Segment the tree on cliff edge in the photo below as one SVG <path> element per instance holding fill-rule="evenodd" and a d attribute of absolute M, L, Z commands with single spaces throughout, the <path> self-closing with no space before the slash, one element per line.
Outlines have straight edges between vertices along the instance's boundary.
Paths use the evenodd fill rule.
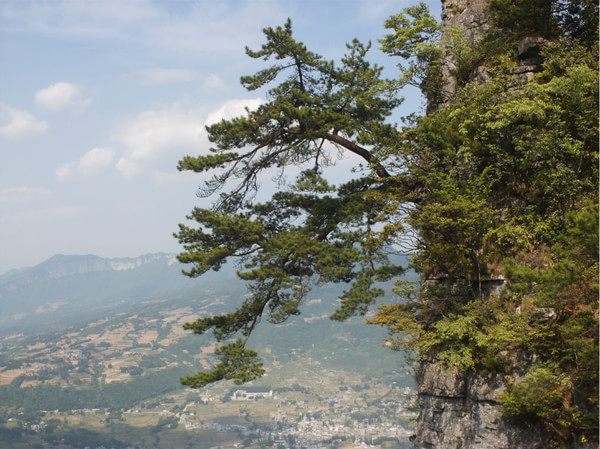
<path fill-rule="evenodd" d="M 490 2 L 489 6 L 497 27 L 476 44 L 467 43 L 458 32 L 449 34 L 452 46 L 439 40 L 439 28 L 424 5 L 409 8 L 385 24 L 393 31 L 381 44 L 390 55 L 409 59 L 398 81 L 381 79 L 381 69 L 366 60 L 368 47 L 355 40 L 339 64 L 324 60 L 293 38 L 291 24 L 264 30 L 266 42 L 259 51 L 247 50 L 247 55 L 273 64 L 240 82 L 249 90 L 271 86 L 265 103 L 247 115 L 206 127 L 213 146 L 209 155 L 182 158 L 178 169 L 210 174 L 200 193 L 218 196 L 212 209 L 195 208 L 188 218 L 196 224 L 182 225 L 176 235 L 185 249 L 178 259 L 193 266 L 185 273 L 196 277 L 231 260 L 238 261 L 238 276 L 248 282 L 249 295 L 230 313 L 196 320 L 184 326 L 200 334 L 211 331 L 222 344 L 216 351 L 219 361 L 212 370 L 181 379 L 183 383 L 196 388 L 225 378 L 244 383 L 265 373 L 258 355 L 246 347 L 249 336 L 262 318 L 277 324 L 298 313 L 309 288 L 324 282 L 342 282 L 348 285 L 332 318 L 341 319 L 364 313 L 383 293 L 376 283 L 398 277 L 404 270 L 388 259 L 412 235 L 413 266 L 423 277 L 447 280 L 415 296 L 400 284 L 398 303 L 381 306 L 373 322 L 390 328 L 393 347 L 406 347 L 451 369 L 520 375 L 502 397 L 507 420 L 543 422 L 557 446 L 597 438 L 598 382 L 598 76 L 597 5 L 587 1 L 552 1 L 548 17 L 537 18 L 538 1 Z M 427 116 L 413 119 L 411 126 L 399 130 L 385 121 L 399 102 L 398 87 L 410 83 L 419 85 L 436 106 Z M 520 77 L 518 44 L 528 35 L 544 38 L 535 59 L 540 72 L 529 78 Z M 328 168 L 343 154 L 352 154 L 358 166 L 345 183 L 334 187 L 326 177 Z M 456 63 L 454 75 L 460 88 L 451 99 L 442 94 L 441 61 L 451 56 Z M 254 198 L 262 176 L 277 177 L 281 190 L 263 203 Z M 501 275 L 508 279 L 508 289 L 490 296 L 485 290 L 486 281 Z M 472 78 L 475 70 L 484 66 L 485 82 Z M 467 292 L 458 299 L 451 291 L 458 284 Z"/>
<path fill-rule="evenodd" d="M 375 230 L 377 225 L 389 221 L 388 216 L 400 214 L 393 191 L 412 189 L 409 176 L 390 174 L 398 171 L 399 159 L 392 150 L 399 140 L 398 130 L 384 121 L 400 102 L 391 82 L 381 78 L 381 68 L 370 64 L 365 58 L 369 47 L 354 40 L 338 66 L 309 51 L 292 37 L 290 21 L 282 27 L 264 29 L 267 41 L 259 51 L 246 50 L 250 57 L 271 60 L 275 63 L 252 76 L 242 77 L 241 82 L 249 91 L 280 81 L 267 94 L 268 102 L 243 116 L 207 127 L 209 138 L 215 145 L 210 155 L 183 158 L 178 169 L 213 173 L 201 192 L 207 195 L 221 192 L 212 210 L 195 208 L 189 217 L 200 226 L 181 226 L 177 236 L 187 251 L 178 257 L 181 262 L 195 264 L 186 274 L 197 277 L 209 269 L 219 269 L 228 259 L 238 259 L 240 278 L 249 282 L 249 295 L 235 312 L 199 320 L 185 326 L 198 334 L 211 330 L 219 341 L 224 341 L 238 334 L 242 337 L 219 348 L 216 353 L 222 361 L 211 371 L 186 378 L 183 383 L 196 387 L 221 379 L 250 380 L 264 372 L 254 352 L 244 349 L 249 335 L 263 316 L 273 323 L 281 323 L 291 315 L 299 314 L 302 300 L 314 284 L 330 282 L 350 283 L 333 318 L 343 319 L 355 314 L 364 314 L 368 307 L 382 292 L 373 284 L 400 274 L 402 269 L 391 264 L 386 256 L 392 236 Z M 332 186 L 321 174 L 344 153 L 353 155 L 361 163 L 354 178 L 340 186 Z M 263 204 L 254 200 L 260 176 L 276 176 L 281 190 Z M 291 183 L 285 176 L 290 169 L 295 169 L 298 175 Z"/>

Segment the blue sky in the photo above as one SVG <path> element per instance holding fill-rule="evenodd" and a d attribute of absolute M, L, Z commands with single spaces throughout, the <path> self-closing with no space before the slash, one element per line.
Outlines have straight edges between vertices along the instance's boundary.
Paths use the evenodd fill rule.
<path fill-rule="evenodd" d="M 373 41 L 371 60 L 385 66 L 389 77 L 395 75 L 395 61 L 379 52 L 376 40 L 385 34 L 384 20 L 417 0 L 271 0 L 171 1 L 51 0 L 43 1 L 11 0 L 0 2 L 0 212 L 0 274 L 12 268 L 32 266 L 56 254 L 95 254 L 105 257 L 131 257 L 150 252 L 177 252 L 181 249 L 172 234 L 194 206 L 210 204 L 195 195 L 202 180 L 201 176 L 176 171 L 177 162 L 183 155 L 205 153 L 209 146 L 204 128 L 205 124 L 241 114 L 245 106 L 254 107 L 262 101 L 263 92 L 246 92 L 239 84 L 240 76 L 253 73 L 263 66 L 245 55 L 244 46 L 257 49 L 263 41 L 263 27 L 282 25 L 290 16 L 296 38 L 327 59 L 340 59 L 347 43 L 356 37 L 363 41 Z M 399 115 L 417 111 L 421 102 L 416 93 L 410 91 Z M 439 17 L 438 1 L 429 0 L 433 12 Z"/>

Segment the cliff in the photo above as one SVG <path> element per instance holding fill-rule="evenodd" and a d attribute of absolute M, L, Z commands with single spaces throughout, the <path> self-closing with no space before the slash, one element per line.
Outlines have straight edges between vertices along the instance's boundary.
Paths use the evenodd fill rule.
<path fill-rule="evenodd" d="M 485 63 L 475 64 L 463 80 L 458 79 L 459 65 L 456 59 L 456 52 L 451 47 L 456 44 L 455 39 L 459 39 L 472 44 L 477 43 L 484 37 L 485 33 L 493 29 L 486 6 L 488 0 L 441 0 L 442 6 L 442 35 L 441 46 L 445 51 L 441 67 L 442 83 L 442 98 L 444 102 L 451 101 L 453 97 L 460 88 L 462 83 L 474 82 L 483 83 L 490 79 L 490 75 Z M 511 69 L 516 81 L 526 81 L 532 79 L 535 73 L 539 71 L 542 62 L 539 56 L 540 47 L 548 41 L 536 31 L 531 31 L 530 34 L 525 34 L 519 43 L 517 51 L 518 55 L 517 65 Z M 458 37 L 453 37 L 453 32 L 458 31 Z"/>
<path fill-rule="evenodd" d="M 508 424 L 502 418 L 501 409 L 498 399 L 505 386 L 505 378 L 500 375 L 479 376 L 474 373 L 461 373 L 453 371 L 445 371 L 432 363 L 422 364 L 417 380 L 420 410 L 417 428 L 416 448 L 437 448 L 526 449 L 542 449 L 548 447 L 543 428 L 534 426 L 526 428 Z"/>
<path fill-rule="evenodd" d="M 530 426 L 526 428 L 508 423 L 503 419 L 499 397 L 506 387 L 506 380 L 503 375 L 491 374 L 483 376 L 476 373 L 445 370 L 435 363 L 435 355 L 421 365 L 417 376 L 419 413 L 417 422 L 415 448 L 510 449 L 526 448 L 531 449 L 541 449 L 548 446 L 548 438 L 542 426 Z M 456 54 L 450 47 L 454 44 L 452 33 L 472 45 L 478 43 L 491 26 L 486 6 L 488 0 L 442 0 L 442 46 L 445 50 L 441 66 L 442 84 L 442 107 L 448 104 L 463 85 L 471 82 L 484 83 L 489 80 L 488 70 L 484 64 L 478 64 L 470 70 L 465 79 L 460 79 Z M 538 69 L 537 51 L 544 40 L 535 36 L 524 38 L 519 47 L 519 60 L 512 72 L 519 81 L 529 80 Z M 437 273 L 422 280 L 421 288 L 423 292 L 441 287 L 447 290 L 453 301 L 468 301 L 468 282 L 451 280 L 443 274 Z M 505 287 L 505 279 L 500 273 L 480 280 L 481 295 L 487 297 L 500 293 Z"/>
<path fill-rule="evenodd" d="M 421 364 L 417 377 L 419 413 L 417 422 L 415 448 L 508 449 L 542 449 L 548 447 L 548 438 L 541 425 L 525 427 L 507 423 L 502 416 L 502 407 L 499 401 L 500 394 L 506 389 L 506 377 L 499 374 L 480 375 L 474 372 L 462 372 L 443 369 L 432 360 Z M 505 288 L 505 280 L 501 275 L 482 280 L 482 294 L 487 297 L 498 293 Z M 454 301 L 465 300 L 469 292 L 461 282 L 455 281 L 450 289 Z M 438 276 L 434 278 L 422 280 L 423 291 L 443 286 L 449 281 L 445 278 Z M 522 356 L 521 365 L 526 367 L 530 362 L 522 355 L 513 354 L 514 357 Z M 523 374 L 517 372 L 511 375 L 515 378 Z"/>
<path fill-rule="evenodd" d="M 443 369 L 432 360 L 421 364 L 417 377 L 419 413 L 417 422 L 415 448 L 508 449 L 542 449 L 548 447 L 548 439 L 541 425 L 525 427 L 507 423 L 502 416 L 502 407 L 499 401 L 500 394 L 506 389 L 506 377 L 499 374 L 480 375 L 474 372 L 464 372 Z M 500 276 L 482 280 L 482 292 L 484 296 L 498 294 L 505 286 L 505 280 Z M 456 280 L 450 289 L 454 301 L 463 301 L 468 294 L 466 287 Z M 422 287 L 424 291 L 442 286 L 448 282 L 447 278 L 439 277 L 422 280 Z M 530 361 L 523 359 L 520 364 L 527 366 Z M 513 377 L 517 377 L 523 373 L 513 373 Z"/>
<path fill-rule="evenodd" d="M 170 265 L 176 262 L 175 255 L 161 254 L 146 254 L 135 258 L 103 258 L 93 255 L 70 256 L 60 255 L 56 255 L 35 267 L 35 271 L 32 274 L 41 278 L 52 279 L 58 279 L 67 276 L 103 271 L 118 271 L 131 270 L 156 261 L 162 260 Z"/>
<path fill-rule="evenodd" d="M 448 48 L 453 45 L 451 37 L 451 30 L 459 30 L 467 42 L 473 43 L 481 40 L 484 33 L 490 29 L 490 26 L 486 9 L 487 0 L 441 0 L 442 6 L 441 20 L 442 22 L 442 47 Z M 442 63 L 441 69 L 442 81 L 442 98 L 446 101 L 450 100 L 459 87 L 456 73 L 458 69 L 458 63 L 452 51 L 445 52 L 445 57 Z M 471 79 L 476 78 L 478 74 L 478 68 L 470 75 Z"/>

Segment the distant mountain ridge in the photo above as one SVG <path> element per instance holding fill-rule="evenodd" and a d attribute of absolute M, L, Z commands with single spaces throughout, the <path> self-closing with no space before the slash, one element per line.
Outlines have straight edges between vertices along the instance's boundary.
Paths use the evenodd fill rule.
<path fill-rule="evenodd" d="M 0 277 L 0 282 L 11 279 L 16 280 L 26 277 L 36 276 L 41 278 L 54 279 L 77 274 L 83 274 L 98 271 L 115 271 L 130 270 L 160 260 L 166 260 L 169 265 L 177 263 L 176 255 L 163 253 L 150 253 L 134 258 L 104 258 L 94 255 L 66 255 L 58 254 L 31 268 L 26 268 L 18 270 L 13 270 Z"/>
<path fill-rule="evenodd" d="M 178 262 L 175 254 L 159 253 L 152 253 L 133 258 L 104 258 L 93 255 L 56 255 L 34 267 L 11 271 L 0 277 L 0 332 L 16 326 L 30 326 L 44 320 L 59 316 L 64 319 L 65 314 L 78 315 L 144 300 L 168 297 L 180 291 L 197 288 L 208 279 L 201 281 L 188 278 L 181 273 L 183 265 Z"/>

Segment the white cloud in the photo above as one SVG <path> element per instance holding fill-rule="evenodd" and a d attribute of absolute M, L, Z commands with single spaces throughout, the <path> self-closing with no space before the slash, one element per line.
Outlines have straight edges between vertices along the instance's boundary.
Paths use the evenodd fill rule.
<path fill-rule="evenodd" d="M 56 174 L 57 179 L 62 182 L 63 181 L 70 177 L 72 173 L 73 173 L 76 166 L 76 165 L 75 161 L 71 163 L 65 164 L 57 168 L 55 172 Z"/>
<path fill-rule="evenodd" d="M 114 151 L 109 148 L 94 148 L 85 154 L 78 162 L 78 167 L 80 172 L 85 175 L 92 175 L 97 173 L 110 164 L 114 157 Z"/>
<path fill-rule="evenodd" d="M 182 155 L 185 150 L 198 149 L 204 141 L 204 136 L 203 116 L 197 111 L 187 111 L 177 104 L 160 110 L 151 110 L 143 112 L 128 122 L 118 131 L 116 139 L 124 149 L 124 154 L 117 163 L 117 168 L 124 176 L 130 177 L 140 172 L 143 165 L 156 160 L 172 151 L 177 151 L 178 156 Z"/>
<path fill-rule="evenodd" d="M 145 111 L 125 124 L 116 134 L 116 142 L 125 149 L 123 155 L 117 163 L 117 169 L 126 177 L 131 177 L 141 172 L 144 167 L 166 156 L 171 156 L 177 160 L 188 151 L 199 153 L 209 145 L 204 127 L 217 122 L 224 118 L 227 119 L 246 114 L 245 108 L 255 109 L 265 101 L 261 99 L 228 100 L 221 108 L 207 116 L 198 110 L 187 110 L 176 104 L 162 109 Z"/>
<path fill-rule="evenodd" d="M 192 70 L 172 68 L 149 68 L 138 72 L 140 79 L 143 84 L 150 85 L 167 84 L 191 81 L 199 80 L 200 79 L 204 88 L 212 91 L 219 90 L 221 91 L 227 88 L 226 82 L 217 74 L 211 74 L 206 76 L 202 76 L 197 72 Z"/>
<path fill-rule="evenodd" d="M 0 137 L 4 137 L 13 140 L 20 140 L 47 132 L 48 126 L 46 122 L 35 117 L 28 112 L 12 108 L 0 103 Z"/>
<path fill-rule="evenodd" d="M 226 102 L 216 111 L 209 114 L 206 120 L 206 125 L 211 125 L 219 122 L 224 119 L 227 120 L 232 118 L 246 115 L 246 108 L 252 110 L 256 110 L 260 105 L 264 103 L 263 99 L 258 98 L 255 99 L 230 100 Z"/>
<path fill-rule="evenodd" d="M 84 99 L 81 86 L 71 83 L 63 82 L 59 82 L 36 92 L 35 97 L 35 104 L 43 108 L 52 111 L 59 111 L 69 109 L 80 111 L 84 109 L 91 103 L 92 99 Z"/>
<path fill-rule="evenodd" d="M 147 84 L 164 84 L 196 80 L 198 76 L 196 72 L 184 69 L 151 68 L 140 71 L 142 83 Z"/>
<path fill-rule="evenodd" d="M 77 161 L 66 164 L 61 166 L 56 169 L 56 175 L 59 181 L 63 181 L 74 175 L 86 176 L 93 176 L 98 174 L 111 164 L 114 158 L 115 152 L 109 148 L 94 148 L 89 151 Z"/>
<path fill-rule="evenodd" d="M 203 82 L 203 86 L 207 89 L 212 90 L 224 90 L 227 86 L 227 85 L 219 76 L 215 74 L 211 74 L 205 78 Z"/>
<path fill-rule="evenodd" d="M 4 188 L 0 189 L 0 202 L 6 203 L 32 201 L 43 199 L 51 195 L 51 191 L 46 189 L 27 186 L 22 186 L 20 187 Z"/>
<path fill-rule="evenodd" d="M 127 157 L 121 157 L 117 163 L 116 168 L 120 171 L 122 175 L 128 178 L 132 177 L 138 174 L 141 170 L 141 165 L 139 162 L 132 159 L 128 159 Z"/>

